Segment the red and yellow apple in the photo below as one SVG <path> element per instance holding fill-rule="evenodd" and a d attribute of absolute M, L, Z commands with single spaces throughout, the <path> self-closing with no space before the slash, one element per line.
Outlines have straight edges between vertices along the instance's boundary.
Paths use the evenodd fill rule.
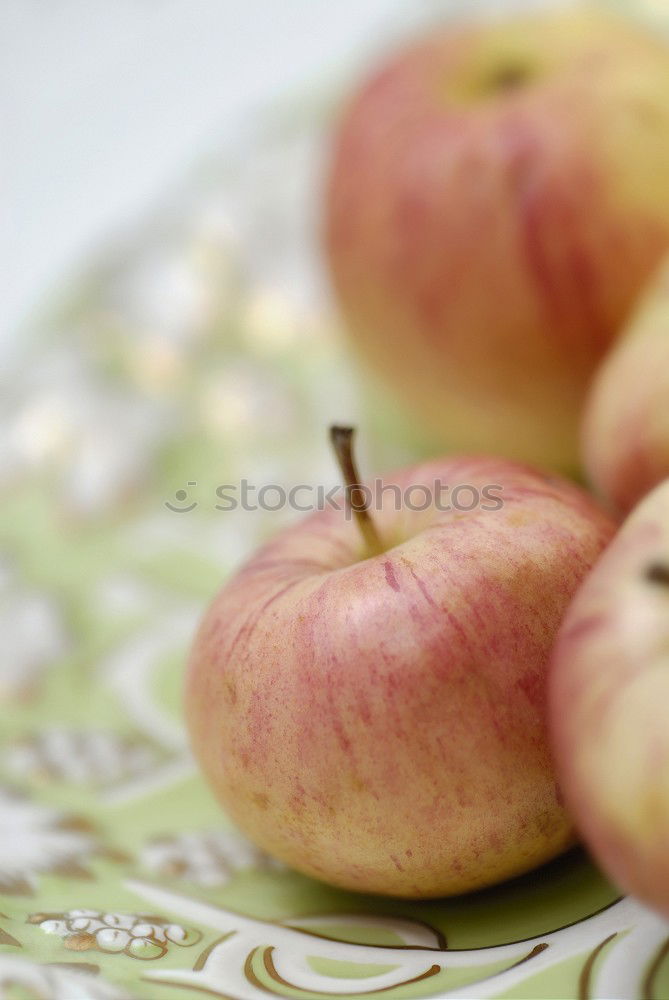
<path fill-rule="evenodd" d="M 302 872 L 346 889 L 417 898 L 464 892 L 517 875 L 555 856 L 573 842 L 572 824 L 561 802 L 547 742 L 546 671 L 552 645 L 569 600 L 613 533 L 613 524 L 580 488 L 502 459 L 444 459 L 405 470 L 390 478 L 373 518 L 381 544 L 367 543 L 343 510 L 319 510 L 269 542 L 223 587 L 204 618 L 192 650 L 186 683 L 186 713 L 195 756 L 231 818 L 262 848 Z"/>
<path fill-rule="evenodd" d="M 669 258 L 667 258 L 643 297 L 628 327 L 597 373 L 586 405 L 582 435 L 585 466 L 592 484 L 614 509 L 627 513 L 655 486 L 669 477 Z"/>
<path fill-rule="evenodd" d="M 359 92 L 345 112 L 335 139 L 326 197 L 325 242 L 334 287 L 351 340 L 371 369 L 383 376 L 401 401 L 452 450 L 493 452 L 571 471 L 579 465 L 578 431 L 581 408 L 591 376 L 627 318 L 630 308 L 669 244 L 669 47 L 644 28 L 603 8 L 567 8 L 443 28 L 391 58 Z"/>
<path fill-rule="evenodd" d="M 560 782 L 578 827 L 604 869 L 622 889 L 637 896 L 669 917 L 669 480 L 650 494 L 632 514 L 577 594 L 569 610 L 557 642 L 550 675 L 550 699 L 552 734 Z"/>

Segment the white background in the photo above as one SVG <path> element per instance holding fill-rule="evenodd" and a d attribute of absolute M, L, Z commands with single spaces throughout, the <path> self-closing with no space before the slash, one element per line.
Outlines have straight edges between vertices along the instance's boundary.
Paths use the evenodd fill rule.
<path fill-rule="evenodd" d="M 156 203 L 199 157 L 225 143 L 225 137 L 256 108 L 348 67 L 353 71 L 380 36 L 410 28 L 410 24 L 434 16 L 436 4 L 427 0 L 119 0 L 0 0 L 0 74 L 2 173 L 2 221 L 0 225 L 0 264 L 2 268 L 0 348 L 12 342 L 48 293 L 85 262 L 92 248 Z"/>

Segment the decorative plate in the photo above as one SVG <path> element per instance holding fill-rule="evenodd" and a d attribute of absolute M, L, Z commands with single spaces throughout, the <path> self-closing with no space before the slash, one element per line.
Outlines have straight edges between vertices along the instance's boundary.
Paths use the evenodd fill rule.
<path fill-rule="evenodd" d="M 334 485 L 338 476 L 327 450 L 324 429 L 333 419 L 364 424 L 367 464 L 381 469 L 418 450 L 377 390 L 361 392 L 325 306 L 313 234 L 324 106 L 310 107 L 239 139 L 234 156 L 212 160 L 122 245 L 108 251 L 50 314 L 7 384 L 0 424 L 0 709 L 0 998 L 15 1000 L 103 1000 L 216 997 L 243 1000 L 332 997 L 662 998 L 669 997 L 669 925 L 614 890 L 579 849 L 527 877 L 466 898 L 424 903 L 396 902 L 338 892 L 300 876 L 265 857 L 231 828 L 192 765 L 179 713 L 183 662 L 198 614 L 228 572 L 290 514 L 217 510 L 216 485 L 243 479 L 289 485 L 298 481 Z"/>

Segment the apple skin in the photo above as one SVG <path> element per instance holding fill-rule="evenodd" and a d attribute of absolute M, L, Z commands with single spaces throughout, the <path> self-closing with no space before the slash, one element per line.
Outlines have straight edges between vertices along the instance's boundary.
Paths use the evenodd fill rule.
<path fill-rule="evenodd" d="M 462 893 L 519 874 L 557 855 L 573 842 L 572 825 L 562 805 L 549 753 L 545 699 L 547 662 L 562 616 L 577 587 L 613 533 L 613 524 L 586 493 L 569 484 L 502 459 L 446 459 L 407 469 L 384 482 L 401 486 L 441 483 L 502 486 L 503 509 L 456 512 L 393 510 L 392 496 L 374 516 L 382 537 L 391 547 L 381 555 L 365 559 L 357 527 L 340 511 L 318 511 L 271 541 L 220 591 L 202 622 L 190 657 L 185 694 L 186 715 L 195 756 L 228 814 L 260 847 L 303 873 L 350 890 L 416 898 Z"/>
<path fill-rule="evenodd" d="M 550 677 L 550 712 L 552 737 L 561 785 L 581 833 L 606 872 L 623 889 L 669 916 L 669 481 L 661 485 L 634 510 L 573 601 L 559 635 L 552 662 Z"/>
<path fill-rule="evenodd" d="M 325 195 L 324 241 L 334 290 L 353 347 L 411 413 L 450 451 L 496 453 L 569 472 L 579 467 L 579 418 L 588 383 L 669 243 L 669 47 L 640 26 L 601 8 L 558 10 L 438 30 L 392 58 L 360 91 L 344 113 L 334 141 Z"/>
<path fill-rule="evenodd" d="M 624 334 L 604 362 L 594 381 L 585 411 L 582 434 L 584 461 L 589 478 L 596 490 L 618 512 L 627 513 L 654 487 L 669 477 L 669 256 L 648 289 Z"/>

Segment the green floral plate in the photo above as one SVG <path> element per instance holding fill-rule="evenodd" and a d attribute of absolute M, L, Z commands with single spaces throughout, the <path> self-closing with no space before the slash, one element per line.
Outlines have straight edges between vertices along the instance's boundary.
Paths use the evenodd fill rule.
<path fill-rule="evenodd" d="M 19 1000 L 103 1000 L 177 998 L 358 997 L 669 998 L 669 925 L 615 891 L 579 850 L 521 879 L 469 897 L 421 904 L 348 895 L 301 877 L 264 856 L 230 827 L 192 764 L 180 716 L 180 689 L 185 655 L 198 615 L 225 575 L 291 514 L 217 510 L 216 487 L 228 481 L 336 483 L 337 473 L 325 443 L 325 426 L 334 420 L 361 423 L 365 466 L 380 470 L 419 451 L 386 399 L 368 386 L 362 394 L 323 303 L 312 235 L 322 108 L 283 118 L 278 127 L 239 140 L 233 161 L 212 162 L 123 245 L 107 253 L 50 316 L 22 361 L 7 377 L 0 428 L 0 707 L 0 998 Z"/>

